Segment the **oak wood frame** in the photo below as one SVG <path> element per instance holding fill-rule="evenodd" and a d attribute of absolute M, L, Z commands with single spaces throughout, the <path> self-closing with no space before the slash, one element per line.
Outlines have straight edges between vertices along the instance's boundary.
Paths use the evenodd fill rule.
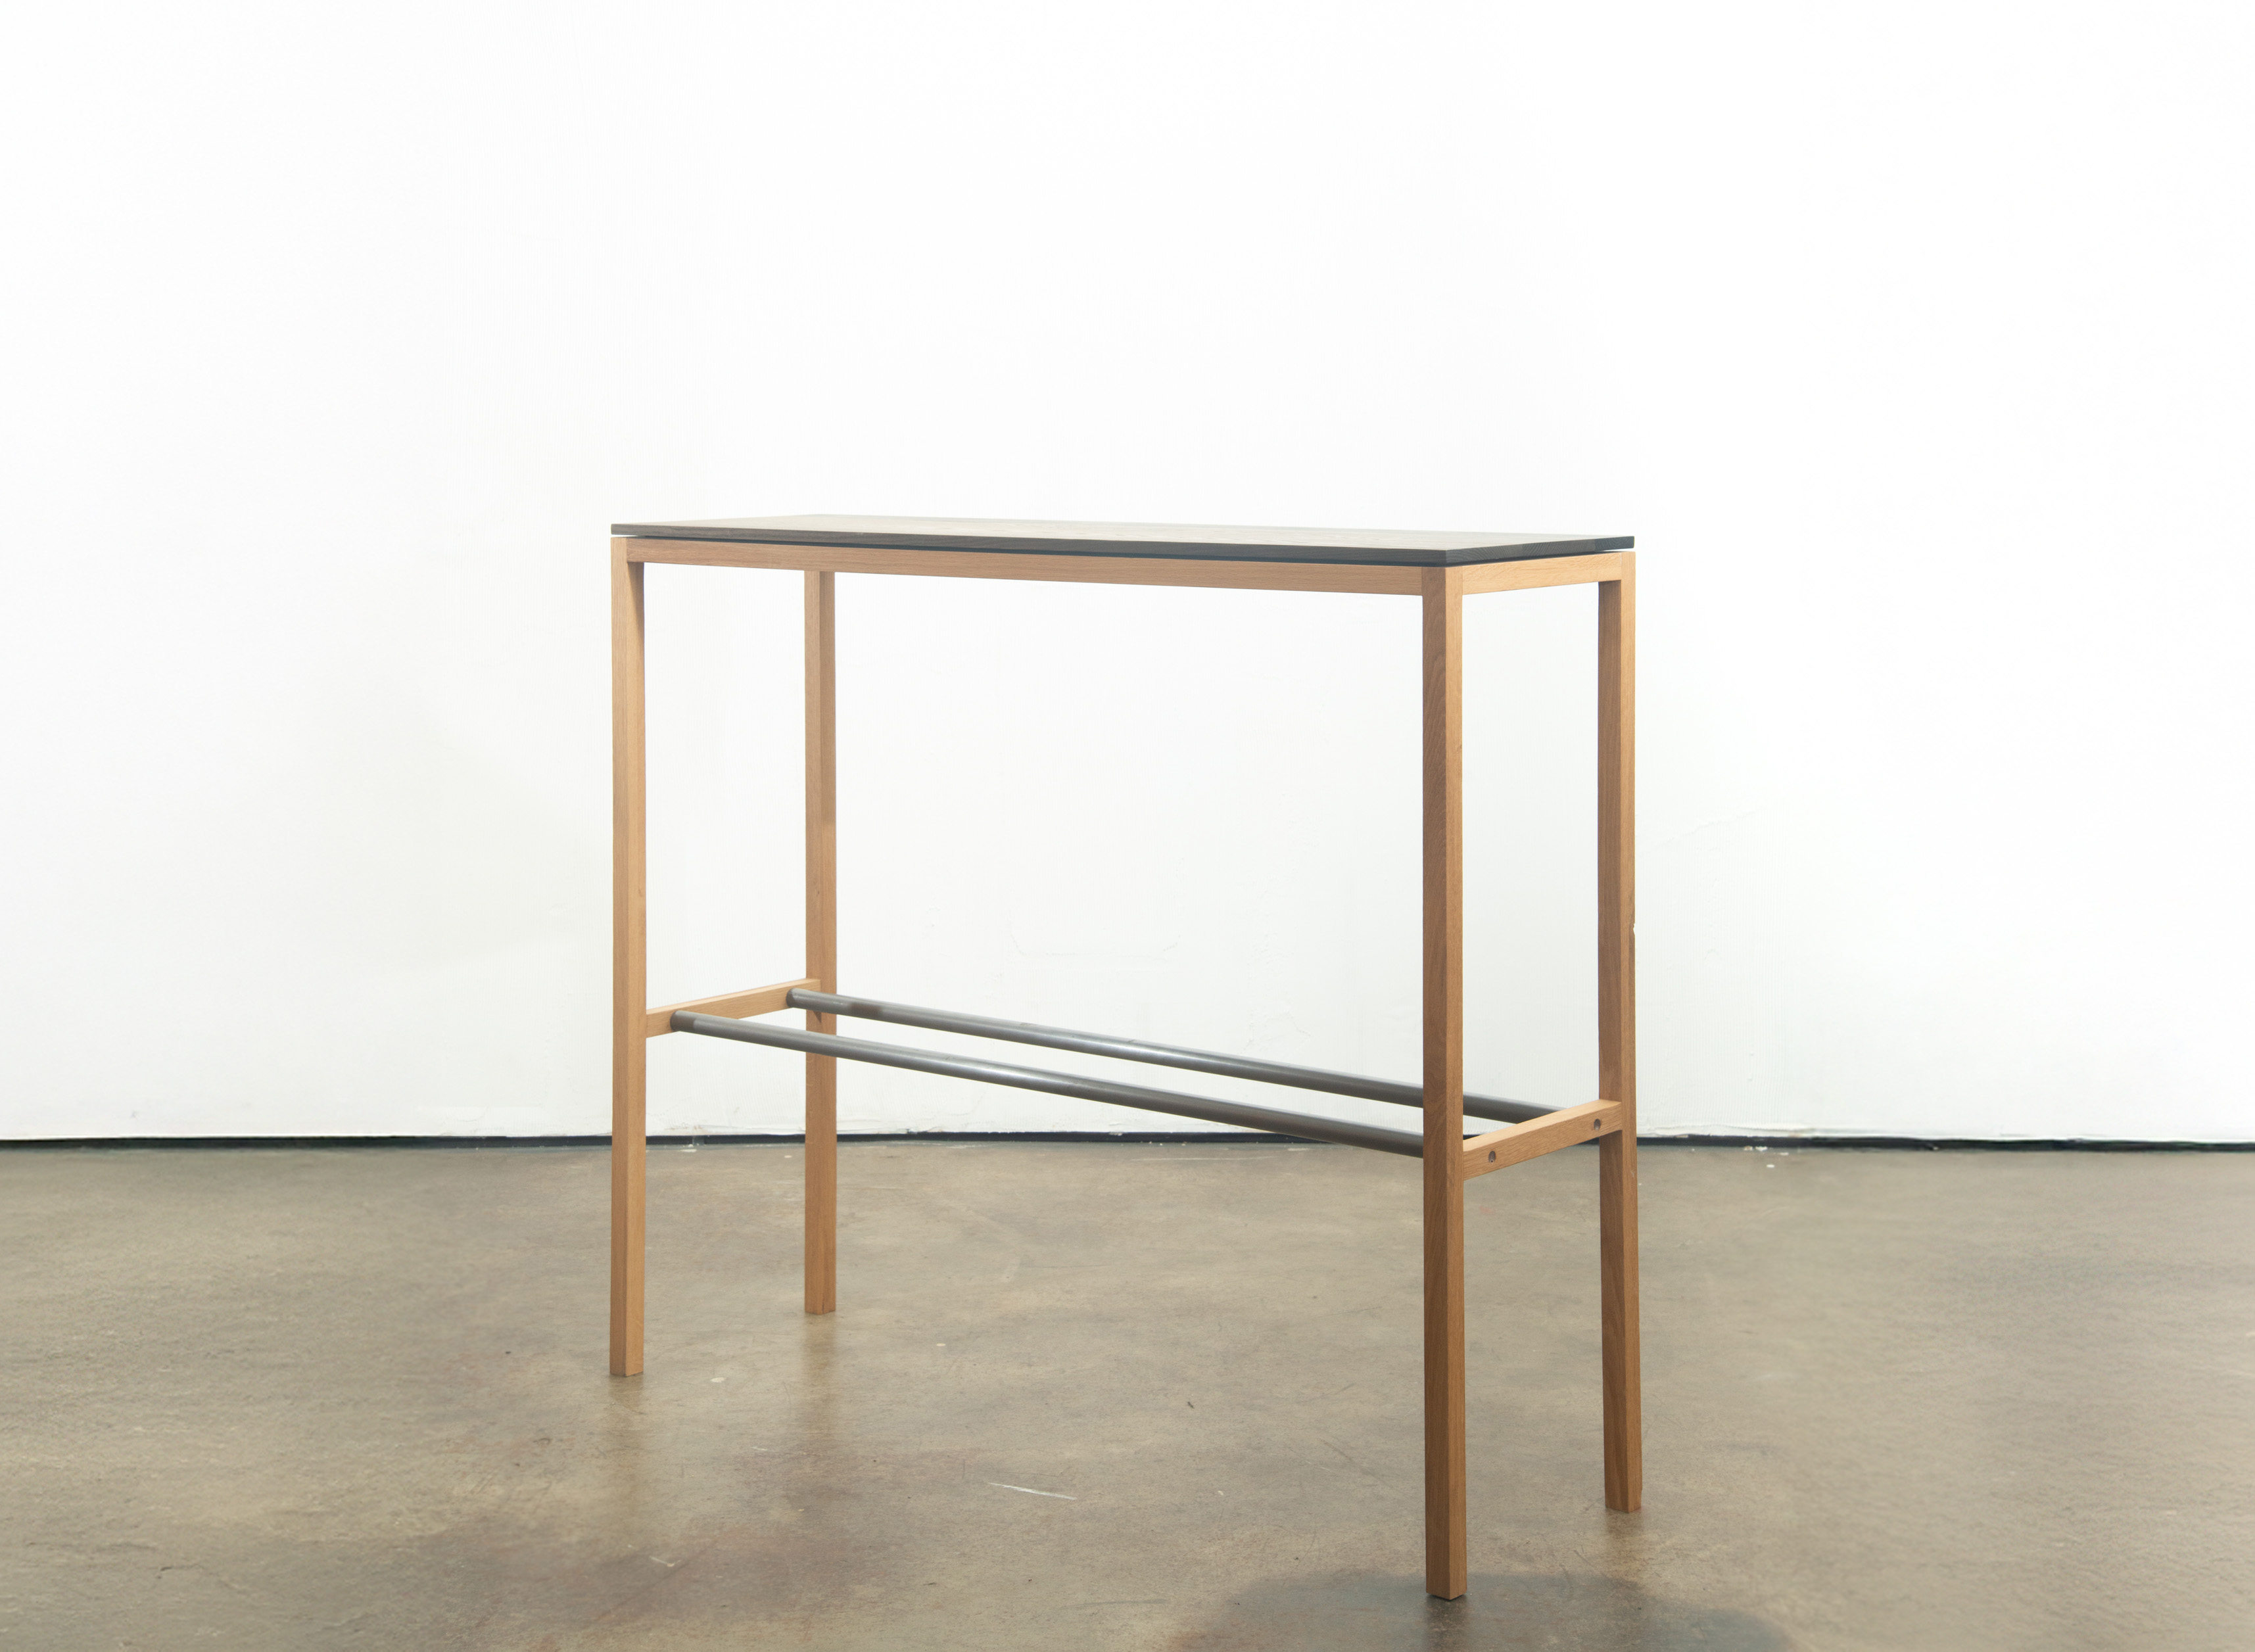
<path fill-rule="evenodd" d="M 638 1374 L 643 1364 L 644 1208 L 646 1183 L 647 987 L 643 564 L 615 555 L 611 568 L 614 809 L 613 1110 L 611 1146 L 610 1371 L 618 1377 Z"/>
<path fill-rule="evenodd" d="M 1423 606 L 1423 1288 L 1427 1588 L 1435 1597 L 1458 1599 L 1466 1588 L 1463 1182 L 1584 1139 L 1598 1141 L 1605 1483 L 1607 1506 L 1627 1512 L 1641 1506 L 1641 1460 L 1636 1221 L 1634 1036 L 1634 555 L 1629 552 L 1430 568 L 797 545 L 624 538 L 612 540 L 614 728 L 614 996 L 610 1370 L 623 1376 L 643 1369 L 647 1043 L 676 1009 L 736 1015 L 768 1013 L 796 986 L 836 993 L 835 574 L 840 573 L 1416 595 Z M 1470 1139 L 1463 1135 L 1463 601 L 1466 595 L 1578 583 L 1598 585 L 1598 1100 Z M 647 1005 L 643 566 L 650 563 L 799 570 L 804 574 L 806 970 L 802 980 L 653 1009 Z M 811 1315 L 835 1311 L 836 1058 L 807 1057 L 805 1307 Z M 809 1013 L 810 1030 L 835 1031 L 835 1017 Z"/>

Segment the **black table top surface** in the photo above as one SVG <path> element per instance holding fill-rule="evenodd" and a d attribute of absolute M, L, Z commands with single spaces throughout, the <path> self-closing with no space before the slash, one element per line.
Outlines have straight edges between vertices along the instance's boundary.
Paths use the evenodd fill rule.
<path fill-rule="evenodd" d="M 809 515 L 614 524 L 613 534 L 627 537 L 782 545 L 1409 566 L 1445 566 L 1584 554 L 1631 548 L 1633 537 L 1561 533 L 1452 532 Z"/>

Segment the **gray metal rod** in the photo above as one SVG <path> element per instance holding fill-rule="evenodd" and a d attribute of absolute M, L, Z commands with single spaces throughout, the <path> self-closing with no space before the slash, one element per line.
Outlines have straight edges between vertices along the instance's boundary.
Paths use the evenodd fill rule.
<path fill-rule="evenodd" d="M 814 1012 L 869 1019 L 1043 1046 L 1418 1107 L 1423 1097 L 1418 1086 L 1118 1037 L 891 1002 L 797 989 L 789 994 L 788 1006 Z M 1504 1122 L 1521 1122 L 1555 1110 L 1517 1100 L 1465 1094 L 1462 1111 L 1468 1116 Z"/>
<path fill-rule="evenodd" d="M 892 1045 L 679 1010 L 670 1020 L 674 1030 L 950 1076 L 1246 1127 L 1295 1136 L 1422 1157 L 1423 1138 L 1404 1131 L 1124 1085 L 1084 1076 L 1023 1067 L 976 1058 Z"/>

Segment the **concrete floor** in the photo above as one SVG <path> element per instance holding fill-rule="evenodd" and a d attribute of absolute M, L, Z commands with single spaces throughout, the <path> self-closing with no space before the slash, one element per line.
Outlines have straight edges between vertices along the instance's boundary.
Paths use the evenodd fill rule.
<path fill-rule="evenodd" d="M 628 1381 L 604 1374 L 605 1165 L 600 1150 L 17 1151 L 0 1154 L 0 1648 L 584 1649 L 702 1648 L 1470 1649 L 2228 1649 L 2255 1645 L 2255 1156 L 1653 1149 L 1644 1155 L 1647 1508 L 1629 1516 L 1601 1506 L 1596 1371 L 1594 1155 L 1577 1149 L 1479 1181 L 1472 1191 L 1472 1594 L 1431 1603 L 1420 1587 L 1416 1166 L 1333 1148 L 915 1143 L 847 1148 L 841 1313 L 811 1321 L 798 1311 L 797 1149 L 762 1145 L 652 1154 L 649 1373 Z"/>

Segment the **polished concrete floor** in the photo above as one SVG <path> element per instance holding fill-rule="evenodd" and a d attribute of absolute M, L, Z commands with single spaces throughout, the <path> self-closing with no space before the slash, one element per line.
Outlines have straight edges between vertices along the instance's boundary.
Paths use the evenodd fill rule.
<path fill-rule="evenodd" d="M 0 1651 L 128 1648 L 601 1649 L 692 1648 L 1391 1649 L 2184 1649 L 2255 1648 L 2255 1155 L 1647 1149 L 1644 1159 L 1647 1501 L 1640 1515 L 1609 1514 L 1599 1493 L 1593 1153 L 1577 1149 L 1481 1180 L 1470 1190 L 1472 1592 L 1439 1604 L 1420 1587 L 1416 1165 L 1332 1147 L 931 1143 L 847 1148 L 841 1312 L 811 1320 L 798 1311 L 797 1149 L 745 1145 L 652 1154 L 649 1372 L 604 1374 L 606 1160 L 599 1150 L 17 1150 L 0 1160 Z"/>

